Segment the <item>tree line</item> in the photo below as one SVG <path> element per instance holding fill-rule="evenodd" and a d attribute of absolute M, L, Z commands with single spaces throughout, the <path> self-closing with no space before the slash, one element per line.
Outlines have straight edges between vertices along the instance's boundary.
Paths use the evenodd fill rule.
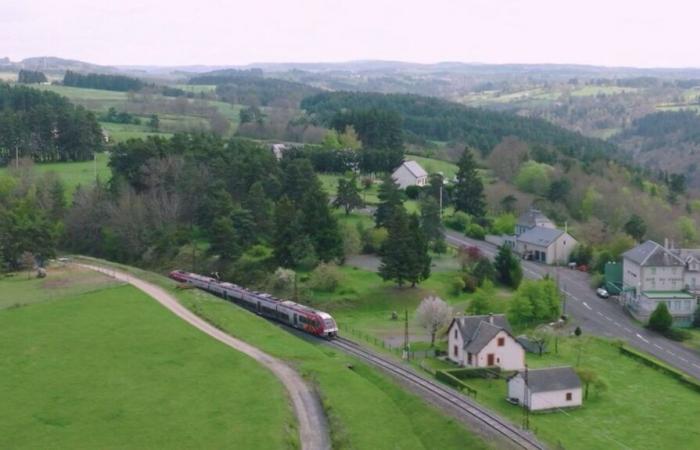
<path fill-rule="evenodd" d="M 35 71 L 23 69 L 21 69 L 18 74 L 18 83 L 25 84 L 42 83 L 48 81 L 44 73 L 39 71 Z"/>
<path fill-rule="evenodd" d="M 67 70 L 63 79 L 63 85 L 67 86 L 124 92 L 131 91 L 138 91 L 148 85 L 139 79 L 122 75 L 103 74 L 93 73 L 83 74 Z"/>
<path fill-rule="evenodd" d="M 80 106 L 74 106 L 65 98 L 51 92 L 34 89 L 23 86 L 13 86 L 0 82 L 0 159 L 0 164 L 5 165 L 17 156 L 30 158 L 36 162 L 79 161 L 92 158 L 95 151 L 101 151 L 103 143 L 101 129 L 94 115 Z"/>

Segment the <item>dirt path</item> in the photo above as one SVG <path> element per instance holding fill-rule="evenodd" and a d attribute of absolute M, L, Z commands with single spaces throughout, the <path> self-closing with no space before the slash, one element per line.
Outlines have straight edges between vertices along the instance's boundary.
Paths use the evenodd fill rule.
<path fill-rule="evenodd" d="M 330 450 L 330 441 L 327 422 L 320 402 L 315 393 L 303 380 L 301 376 L 283 362 L 240 340 L 233 337 L 214 327 L 184 307 L 170 294 L 163 289 L 153 284 L 140 279 L 130 274 L 109 268 L 85 264 L 79 264 L 80 266 L 103 273 L 119 280 L 127 282 L 146 293 L 183 320 L 223 343 L 255 359 L 274 373 L 284 385 L 292 401 L 299 427 L 300 441 L 304 450 Z"/>

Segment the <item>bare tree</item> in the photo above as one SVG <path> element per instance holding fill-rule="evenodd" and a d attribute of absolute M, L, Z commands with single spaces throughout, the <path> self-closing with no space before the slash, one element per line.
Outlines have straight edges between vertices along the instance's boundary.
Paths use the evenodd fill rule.
<path fill-rule="evenodd" d="M 434 346 L 436 334 L 443 327 L 447 325 L 452 316 L 452 311 L 448 304 L 436 296 L 428 296 L 421 301 L 416 313 L 416 318 L 419 324 L 428 331 L 431 337 L 431 346 Z"/>

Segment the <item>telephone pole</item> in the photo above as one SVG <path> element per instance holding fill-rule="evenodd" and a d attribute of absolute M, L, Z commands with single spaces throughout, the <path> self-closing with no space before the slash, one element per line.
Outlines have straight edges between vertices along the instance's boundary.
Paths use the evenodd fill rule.
<path fill-rule="evenodd" d="M 409 343 L 408 324 L 408 316 L 407 309 L 405 309 L 405 313 L 404 334 L 404 359 L 409 360 L 410 358 L 410 347 Z"/>

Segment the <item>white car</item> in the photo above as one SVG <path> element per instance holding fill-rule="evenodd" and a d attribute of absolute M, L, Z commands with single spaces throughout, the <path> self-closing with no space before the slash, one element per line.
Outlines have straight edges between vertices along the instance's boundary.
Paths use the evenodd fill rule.
<path fill-rule="evenodd" d="M 610 294 L 609 293 L 606 289 L 602 288 L 598 288 L 596 291 L 597 296 L 601 298 L 605 299 L 609 298 Z"/>

